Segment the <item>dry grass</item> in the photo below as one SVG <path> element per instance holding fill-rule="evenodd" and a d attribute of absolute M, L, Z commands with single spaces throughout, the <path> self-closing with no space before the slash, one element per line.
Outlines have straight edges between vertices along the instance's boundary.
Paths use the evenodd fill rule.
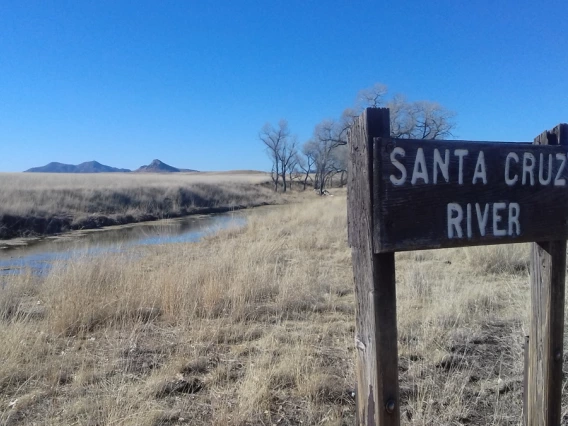
<path fill-rule="evenodd" d="M 254 206 L 266 203 L 275 203 L 275 194 L 265 185 L 269 180 L 269 176 L 263 173 L 192 173 L 170 174 L 26 174 L 0 173 L 0 238 L 8 238 L 55 233 L 73 229 L 81 229 L 128 223 L 167 217 L 176 217 L 198 212 Z"/>
<path fill-rule="evenodd" d="M 170 203 L 173 210 L 194 204 L 198 207 L 204 206 L 203 200 L 211 199 L 209 206 L 242 204 L 244 199 L 249 202 L 254 195 L 258 196 L 258 185 L 268 182 L 270 177 L 265 174 L 196 173 L 166 174 L 125 174 L 121 173 L 103 174 L 32 174 L 0 173 L 0 214 L 37 215 L 61 215 L 81 213 L 135 213 L 138 208 L 149 213 L 160 212 L 160 204 Z M 184 200 L 184 190 L 192 189 L 194 200 Z"/>
<path fill-rule="evenodd" d="M 163 424 L 262 425 L 354 425 L 354 304 L 350 252 L 346 243 L 345 197 L 339 196 L 279 207 L 269 214 L 252 213 L 245 228 L 226 230 L 199 243 L 149 247 L 140 253 L 94 259 L 79 259 L 60 265 L 42 280 L 29 274 L 15 277 L 0 292 L 0 359 L 0 424 L 159 425 Z M 520 417 L 522 361 L 521 343 L 526 332 L 528 285 L 525 245 L 403 253 L 397 255 L 399 344 L 403 423 L 422 425 L 454 425 L 467 424 L 518 425 Z"/>

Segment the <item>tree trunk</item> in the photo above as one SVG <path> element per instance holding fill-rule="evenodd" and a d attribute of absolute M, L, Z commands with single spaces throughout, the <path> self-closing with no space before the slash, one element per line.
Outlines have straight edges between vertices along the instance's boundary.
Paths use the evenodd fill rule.
<path fill-rule="evenodd" d="M 319 187 L 319 194 L 322 195 L 323 195 L 325 186 L 325 177 L 323 171 L 321 171 L 320 170 L 318 179 Z"/>
<path fill-rule="evenodd" d="M 280 170 L 283 184 L 283 192 L 286 192 L 287 188 L 287 184 L 286 179 L 287 168 L 285 162 L 281 160 L 281 166 Z"/>
<path fill-rule="evenodd" d="M 278 190 L 279 173 L 277 172 L 275 173 L 273 173 L 272 179 L 274 183 L 274 191 L 277 192 Z"/>

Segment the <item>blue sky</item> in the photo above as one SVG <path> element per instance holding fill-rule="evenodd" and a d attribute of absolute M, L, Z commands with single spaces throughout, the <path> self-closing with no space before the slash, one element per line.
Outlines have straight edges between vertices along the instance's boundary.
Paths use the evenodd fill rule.
<path fill-rule="evenodd" d="M 535 2 L 526 0 L 356 1 L 141 1 L 102 0 L 92 1 L 0 1 L 0 171 L 19 171 L 53 161 L 76 163 L 93 160 L 117 167 L 136 168 L 156 158 L 175 166 L 203 170 L 270 169 L 257 133 L 264 123 L 286 118 L 301 142 L 308 139 L 318 121 L 339 116 L 343 109 L 352 105 L 358 91 L 379 82 L 387 85 L 392 93 L 403 93 L 411 100 L 434 100 L 457 113 L 457 136 L 462 139 L 477 140 L 529 141 L 542 131 L 568 120 L 568 36 L 563 19 L 568 15 L 568 1 Z"/>

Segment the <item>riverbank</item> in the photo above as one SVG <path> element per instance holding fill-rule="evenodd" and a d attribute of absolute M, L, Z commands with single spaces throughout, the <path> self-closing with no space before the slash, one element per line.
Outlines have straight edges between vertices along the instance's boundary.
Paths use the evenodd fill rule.
<path fill-rule="evenodd" d="M 251 211 L 245 227 L 225 230 L 194 244 L 160 245 L 99 258 L 81 258 L 61 264 L 43 278 L 28 274 L 5 278 L 5 287 L 0 290 L 0 391 L 0 424 L 10 424 L 84 424 L 161 425 L 171 424 L 210 425 L 354 425 L 355 352 L 354 341 L 355 310 L 350 251 L 347 245 L 345 192 L 333 197 L 308 197 L 301 203 L 277 207 L 265 215 Z M 474 424 L 517 425 L 520 421 L 522 398 L 523 343 L 528 321 L 528 246 L 514 245 L 401 253 L 397 254 L 397 300 L 402 424 Z"/>
<path fill-rule="evenodd" d="M 280 202 L 279 197 L 266 185 L 270 177 L 262 173 L 202 173 L 141 175 L 114 173 L 107 174 L 72 175 L 68 174 L 0 174 L 0 239 L 43 236 L 57 234 L 74 230 L 89 229 L 169 218 L 176 218 L 194 214 L 218 213 Z"/>

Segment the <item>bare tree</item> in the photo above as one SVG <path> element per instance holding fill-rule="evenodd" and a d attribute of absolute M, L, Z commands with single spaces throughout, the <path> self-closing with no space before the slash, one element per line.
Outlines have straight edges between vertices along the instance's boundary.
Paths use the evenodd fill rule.
<path fill-rule="evenodd" d="M 294 154 L 290 161 L 288 168 L 289 186 L 290 190 L 294 189 L 292 184 L 294 180 L 300 180 L 302 175 L 303 174 L 299 172 L 303 170 L 300 165 L 300 162 L 304 160 L 301 155 L 301 152 L 296 149 Z M 296 142 L 297 145 L 297 139 Z"/>
<path fill-rule="evenodd" d="M 344 123 L 331 120 L 325 120 L 316 126 L 312 139 L 307 142 L 304 147 L 304 152 L 308 154 L 314 160 L 315 172 L 315 178 L 314 187 L 319 190 L 320 195 L 324 193 L 325 189 L 325 185 L 328 177 L 333 171 L 333 152 L 337 147 L 346 144 L 347 128 Z"/>
<path fill-rule="evenodd" d="M 283 185 L 283 192 L 286 192 L 287 188 L 287 173 L 291 173 L 293 170 L 297 155 L 298 152 L 297 147 L 298 143 L 296 137 L 286 138 L 278 151 L 278 158 L 280 165 L 280 171 L 282 179 Z M 291 178 L 290 180 L 290 189 L 291 187 Z"/>
<path fill-rule="evenodd" d="M 298 153 L 297 158 L 297 166 L 303 173 L 303 190 L 306 190 L 308 179 L 311 179 L 310 174 L 314 172 L 313 168 L 315 163 L 315 158 L 312 153 L 308 144 L 305 144 L 303 148 L 302 147 L 302 152 L 303 156 Z"/>
<path fill-rule="evenodd" d="M 388 89 L 386 85 L 379 83 L 377 83 L 369 88 L 363 89 L 358 92 L 356 101 L 356 105 L 355 110 L 361 110 L 367 107 L 371 107 L 376 108 L 384 105 L 384 99 L 387 93 L 388 93 Z"/>
<path fill-rule="evenodd" d="M 342 183 L 346 172 L 346 150 L 340 152 L 341 147 L 347 144 L 347 134 L 357 116 L 367 107 L 378 107 L 385 106 L 390 109 L 391 125 L 391 136 L 396 138 L 419 139 L 442 139 L 452 136 L 452 131 L 455 127 L 454 118 L 454 113 L 434 102 L 425 101 L 409 102 L 403 95 L 395 95 L 390 100 L 386 101 L 387 87 L 381 84 L 376 84 L 371 87 L 360 91 L 357 96 L 355 107 L 346 109 L 339 120 L 324 120 L 316 126 L 313 138 L 304 145 L 304 152 L 309 151 L 315 160 L 315 186 L 319 189 L 320 195 L 324 193 L 327 179 L 340 172 Z"/>
<path fill-rule="evenodd" d="M 390 111 L 390 126 L 391 136 L 397 138 L 410 138 L 415 127 L 414 118 L 410 105 L 403 95 L 395 95 L 388 103 L 387 105 Z"/>
<path fill-rule="evenodd" d="M 258 136 L 265 146 L 266 153 L 272 162 L 272 170 L 271 174 L 274 185 L 274 190 L 277 191 L 281 172 L 281 152 L 289 137 L 289 133 L 288 122 L 283 119 L 278 122 L 278 128 L 274 128 L 270 123 L 266 123 L 261 130 Z"/>
<path fill-rule="evenodd" d="M 276 129 L 269 123 L 265 124 L 259 133 L 259 137 L 265 146 L 267 155 L 272 160 L 272 170 L 271 174 L 274 185 L 274 190 L 277 191 L 280 179 L 282 180 L 282 184 L 283 192 L 286 192 L 288 186 L 287 175 L 293 167 L 294 162 L 298 151 L 298 143 L 296 137 L 291 137 L 287 121 L 281 119 Z"/>
<path fill-rule="evenodd" d="M 435 102 L 425 101 L 408 102 L 404 95 L 395 95 L 386 102 L 387 86 L 380 84 L 376 84 L 371 87 L 360 91 L 357 97 L 357 105 L 351 114 L 358 115 L 365 107 L 378 107 L 385 106 L 390 109 L 391 136 L 397 138 L 420 139 L 444 139 L 453 136 L 452 132 L 455 128 L 455 113 Z"/>
<path fill-rule="evenodd" d="M 452 131 L 455 127 L 454 120 L 455 114 L 437 103 L 428 101 L 408 102 L 402 95 L 398 95 L 386 104 L 390 110 L 391 132 L 391 136 L 398 138 L 417 139 L 444 139 L 453 136 Z"/>
<path fill-rule="evenodd" d="M 339 174 L 340 178 L 339 185 L 344 186 L 346 182 L 346 176 L 348 164 L 348 159 L 349 153 L 348 149 L 346 145 L 340 145 L 333 149 L 331 156 L 331 163 L 330 167 L 331 171 L 330 178 L 333 178 L 334 175 Z"/>
<path fill-rule="evenodd" d="M 341 173 L 341 182 L 343 182 L 347 166 L 347 149 L 342 149 L 347 143 L 347 134 L 358 114 L 355 109 L 346 109 L 339 120 L 324 120 L 316 126 L 313 137 L 304 146 L 303 153 L 313 158 L 314 164 L 315 180 L 314 184 L 315 188 L 319 190 L 320 195 L 325 192 L 326 184 L 334 174 Z"/>

